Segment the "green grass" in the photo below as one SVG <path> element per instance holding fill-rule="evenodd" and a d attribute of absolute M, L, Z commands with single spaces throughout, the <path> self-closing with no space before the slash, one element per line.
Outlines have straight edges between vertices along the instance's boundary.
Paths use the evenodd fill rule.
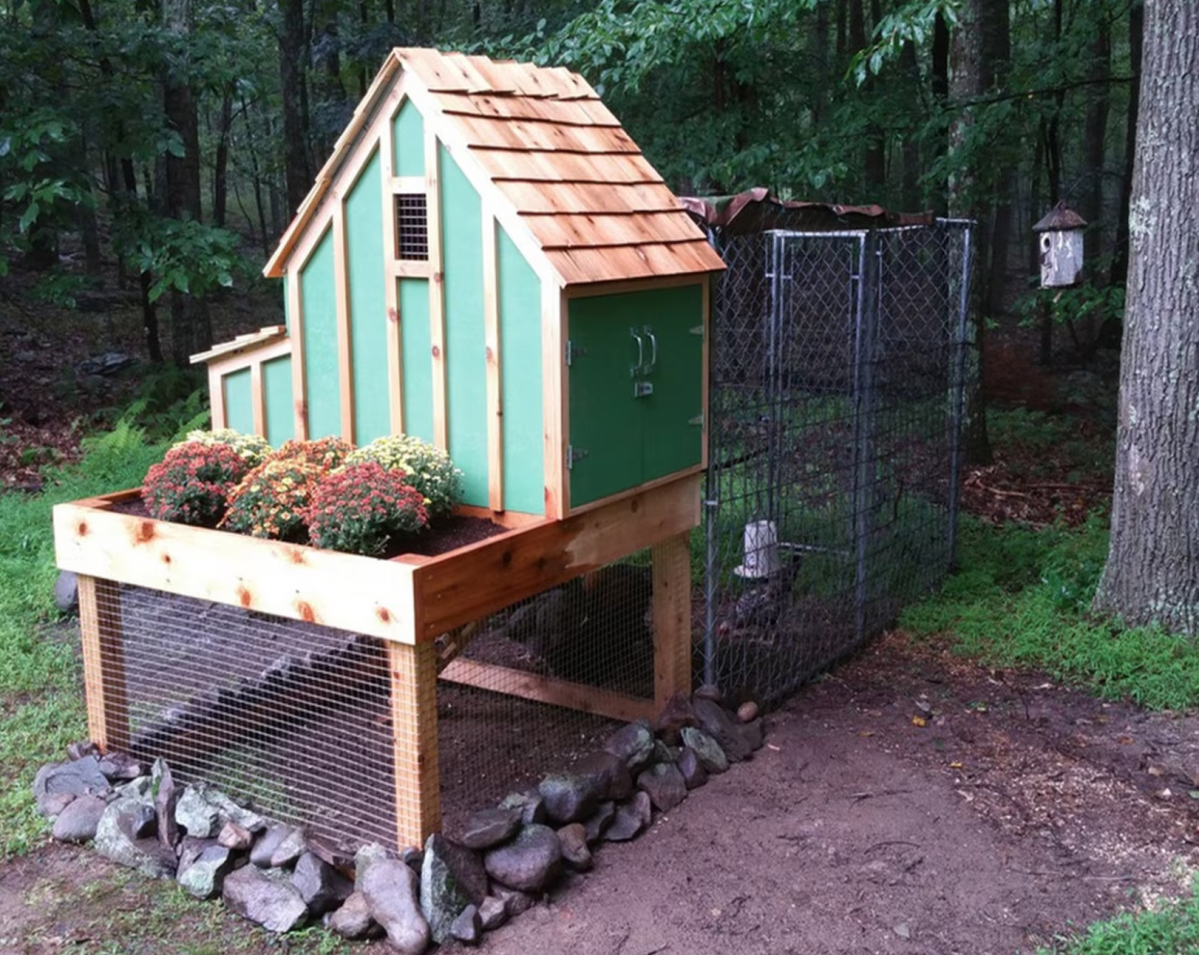
<path fill-rule="evenodd" d="M 35 815 L 30 783 L 38 767 L 49 760 L 63 758 L 66 743 L 86 737 L 86 720 L 74 639 L 63 639 L 55 625 L 52 592 L 56 575 L 50 514 L 55 503 L 139 485 L 149 465 L 161 457 L 164 447 L 148 443 L 141 431 L 125 422 L 109 435 L 89 442 L 81 464 L 47 474 L 46 491 L 36 496 L 0 494 L 0 765 L 7 767 L 0 789 L 0 859 L 27 851 L 43 835 L 44 823 Z"/>
<path fill-rule="evenodd" d="M 1192 955 L 1199 952 L 1199 893 L 1193 885 L 1191 895 L 1182 899 L 1164 901 L 1156 907 L 1137 912 L 1122 913 L 1109 920 L 1092 924 L 1084 934 L 1062 938 L 1052 948 L 1039 948 L 1036 955 Z"/>
<path fill-rule="evenodd" d="M 1150 709 L 1180 710 L 1199 705 L 1199 644 L 1154 628 L 1123 628 L 1115 621 L 1093 617 L 1087 612 L 1106 556 L 1108 539 L 1106 527 L 1097 518 L 1078 530 L 1053 528 L 1039 532 L 1016 526 L 996 528 L 966 518 L 963 522 L 959 548 L 960 570 L 946 582 L 940 593 L 905 610 L 900 624 L 914 634 L 946 634 L 956 651 L 991 665 L 1037 668 L 1061 681 L 1081 685 L 1105 699 L 1127 699 Z"/>

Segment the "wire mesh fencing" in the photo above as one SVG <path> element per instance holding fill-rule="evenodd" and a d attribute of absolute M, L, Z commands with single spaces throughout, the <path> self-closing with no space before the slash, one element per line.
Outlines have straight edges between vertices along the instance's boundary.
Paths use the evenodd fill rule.
<path fill-rule="evenodd" d="M 430 716 L 397 705 L 390 644 L 371 637 L 150 589 L 102 582 L 97 599 L 106 639 L 102 681 L 113 744 L 145 763 L 164 758 L 180 783 L 203 781 L 274 819 L 296 825 L 350 851 L 366 842 L 397 845 L 397 813 L 423 811 L 431 796 L 397 768 L 397 753 L 420 734 L 416 725 Z M 436 641 L 438 679 L 417 696 L 435 711 L 439 789 L 434 795 L 444 831 L 454 833 L 474 813 L 548 773 L 568 771 L 579 758 L 597 751 L 621 721 L 652 715 L 654 703 L 653 572 L 648 553 L 594 570 L 445 635 Z"/>
<path fill-rule="evenodd" d="M 703 681 L 773 702 L 893 621 L 903 603 L 934 586 L 951 565 L 957 508 L 956 491 L 963 399 L 970 251 L 969 223 L 939 219 L 934 225 L 811 232 L 768 227 L 751 233 L 716 236 L 729 270 L 719 280 L 714 299 L 711 382 L 710 463 L 706 488 L 703 636 L 695 651 Z"/>

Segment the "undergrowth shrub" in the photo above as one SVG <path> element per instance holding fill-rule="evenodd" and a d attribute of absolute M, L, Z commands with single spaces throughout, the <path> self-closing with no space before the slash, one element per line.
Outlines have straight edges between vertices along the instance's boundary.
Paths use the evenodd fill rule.
<path fill-rule="evenodd" d="M 193 430 L 187 434 L 187 441 L 209 445 L 222 445 L 231 448 L 252 468 L 263 462 L 272 451 L 270 444 L 260 436 L 252 434 L 244 434 L 228 428 L 212 430 Z"/>
<path fill-rule="evenodd" d="M 429 517 L 421 493 L 407 483 L 405 474 L 397 469 L 387 470 L 374 460 L 347 466 L 324 475 L 316 484 L 307 513 L 311 542 L 316 546 L 370 556 L 382 556 L 394 539 L 417 533 L 428 527 Z"/>
<path fill-rule="evenodd" d="M 150 516 L 158 519 L 205 527 L 215 527 L 225 514 L 230 492 L 245 476 L 249 468 L 245 459 L 230 445 L 188 441 L 172 447 L 161 462 L 150 467 L 143 482 L 143 500 Z"/>
<path fill-rule="evenodd" d="M 453 464 L 447 452 L 417 437 L 408 435 L 397 435 L 378 438 L 369 444 L 350 453 L 345 460 L 348 465 L 374 461 L 387 470 L 398 469 L 405 474 L 407 483 L 418 490 L 423 497 L 431 520 L 450 514 L 461 498 L 461 473 Z"/>
<path fill-rule="evenodd" d="M 268 460 L 249 472 L 230 494 L 227 512 L 218 527 L 256 537 L 277 539 L 292 542 L 302 542 L 306 535 L 306 512 L 317 481 L 326 471 L 319 466 L 298 457 L 291 459 Z"/>

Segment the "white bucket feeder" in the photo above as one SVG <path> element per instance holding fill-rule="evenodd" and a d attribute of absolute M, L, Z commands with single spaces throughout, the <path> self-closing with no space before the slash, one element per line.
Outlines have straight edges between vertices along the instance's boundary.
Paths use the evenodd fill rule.
<path fill-rule="evenodd" d="M 1075 285 L 1082 270 L 1084 257 L 1084 233 L 1087 222 L 1060 200 L 1055 207 L 1031 228 L 1040 235 L 1041 268 L 1040 279 L 1041 287 L 1067 287 Z"/>
<path fill-rule="evenodd" d="M 743 542 L 743 563 L 734 569 L 735 574 L 745 579 L 762 579 L 771 577 L 778 573 L 781 567 L 776 523 L 769 520 L 760 520 L 745 524 Z"/>

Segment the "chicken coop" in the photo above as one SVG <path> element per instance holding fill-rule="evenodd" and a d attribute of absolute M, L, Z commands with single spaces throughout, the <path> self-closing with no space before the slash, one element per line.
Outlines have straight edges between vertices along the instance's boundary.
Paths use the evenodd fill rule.
<path fill-rule="evenodd" d="M 167 757 L 178 778 L 216 778 L 273 813 L 343 842 L 419 843 L 442 824 L 442 792 L 453 778 L 480 781 L 494 745 L 451 735 L 472 719 L 495 735 L 507 720 L 489 709 L 500 696 L 622 720 L 652 715 L 674 692 L 691 688 L 691 532 L 700 523 L 702 474 L 707 463 L 710 281 L 725 264 L 593 90 L 570 71 L 419 49 L 391 53 L 265 269 L 282 283 L 287 323 L 238 338 L 193 358 L 207 365 L 214 425 L 262 435 L 271 442 L 336 435 L 360 445 L 387 434 L 414 434 L 446 449 L 463 474 L 463 516 L 490 524 L 489 537 L 437 554 L 375 559 L 153 520 L 137 512 L 137 490 L 60 506 L 54 511 L 58 565 L 78 573 L 89 723 L 95 742 L 145 758 Z M 523 739 L 548 735 L 540 714 Z"/>
<path fill-rule="evenodd" d="M 969 338 L 968 301 L 971 267 L 971 222 L 890 213 L 878 206 L 858 207 L 775 201 L 762 189 L 718 201 L 684 200 L 728 264 L 715 286 L 712 331 L 710 458 L 704 497 L 704 615 L 695 663 L 705 682 L 774 702 L 841 656 L 894 622 L 902 605 L 935 587 L 952 566 Z"/>

